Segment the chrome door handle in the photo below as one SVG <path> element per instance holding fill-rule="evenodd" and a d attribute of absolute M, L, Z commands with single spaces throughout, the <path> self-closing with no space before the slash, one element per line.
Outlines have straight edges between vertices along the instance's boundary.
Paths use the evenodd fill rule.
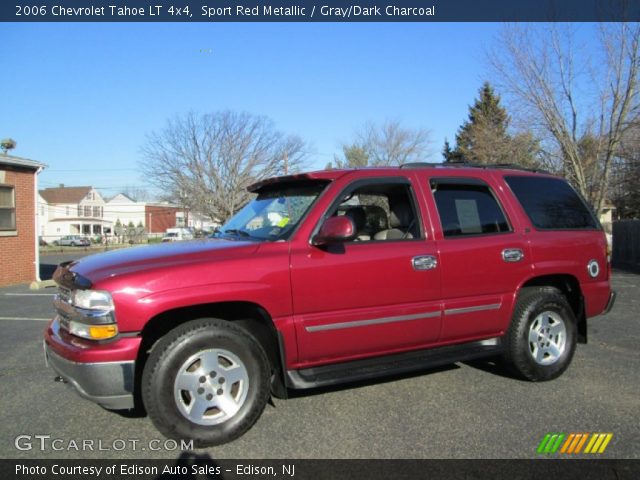
<path fill-rule="evenodd" d="M 506 262 L 516 262 L 520 261 L 524 258 L 524 254 L 521 248 L 507 248 L 502 251 L 502 259 Z"/>
<path fill-rule="evenodd" d="M 415 270 L 425 270 L 436 269 L 438 262 L 435 256 L 428 255 L 423 255 L 419 256 L 413 257 L 411 261 L 412 265 Z"/>

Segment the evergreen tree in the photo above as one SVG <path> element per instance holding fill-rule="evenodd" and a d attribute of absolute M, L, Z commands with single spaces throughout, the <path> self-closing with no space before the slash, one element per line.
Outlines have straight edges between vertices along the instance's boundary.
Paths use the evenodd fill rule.
<path fill-rule="evenodd" d="M 445 141 L 442 152 L 443 159 L 445 163 L 447 162 L 454 163 L 463 161 L 460 156 L 461 155 L 452 149 L 447 139 L 445 137 Z"/>
<path fill-rule="evenodd" d="M 339 169 L 344 168 L 356 168 L 369 166 L 369 155 L 364 146 L 355 143 L 350 145 L 343 145 L 342 149 L 343 151 L 343 157 L 334 156 L 334 163 L 328 163 L 328 170 L 334 167 Z"/>
<path fill-rule="evenodd" d="M 11 138 L 5 138 L 7 139 L 2 139 L 0 142 L 0 147 L 3 151 L 5 155 L 6 155 L 9 150 L 15 149 L 17 144 L 16 141 Z"/>
<path fill-rule="evenodd" d="M 468 118 L 459 129 L 456 135 L 456 148 L 446 152 L 445 162 L 464 162 L 484 164 L 518 164 L 531 167 L 538 165 L 536 158 L 540 150 L 537 140 L 528 133 L 512 136 L 508 134 L 509 117 L 505 109 L 500 103 L 500 98 L 489 83 L 485 82 L 479 92 L 479 96 L 469 110 Z M 445 149 L 449 146 L 447 142 Z"/>

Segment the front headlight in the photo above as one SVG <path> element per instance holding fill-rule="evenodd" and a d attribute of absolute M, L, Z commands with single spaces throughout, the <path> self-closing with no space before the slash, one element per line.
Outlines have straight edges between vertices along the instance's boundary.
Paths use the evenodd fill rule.
<path fill-rule="evenodd" d="M 71 299 L 71 304 L 79 308 L 90 310 L 100 310 L 104 311 L 111 310 L 114 308 L 113 300 L 109 292 L 98 290 L 75 290 Z"/>
<path fill-rule="evenodd" d="M 118 329 L 116 324 L 114 303 L 111 295 L 108 291 L 100 290 L 76 290 L 70 293 L 68 302 L 73 308 L 73 313 L 67 316 L 67 320 L 64 325 L 70 333 L 79 337 L 91 340 L 105 340 L 113 338 L 118 335 Z"/>

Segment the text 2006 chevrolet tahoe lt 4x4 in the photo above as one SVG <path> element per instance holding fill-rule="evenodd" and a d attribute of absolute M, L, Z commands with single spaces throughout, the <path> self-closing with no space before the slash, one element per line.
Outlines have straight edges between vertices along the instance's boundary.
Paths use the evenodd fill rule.
<path fill-rule="evenodd" d="M 536 382 L 556 378 L 569 366 L 578 341 L 586 341 L 587 319 L 611 309 L 615 296 L 610 287 L 610 269 L 605 235 L 590 209 L 565 181 L 555 176 L 510 168 L 446 167 L 411 164 L 396 168 L 323 171 L 264 180 L 250 188 L 258 195 L 210 239 L 129 249 L 96 255 L 59 266 L 54 277 L 60 288 L 55 303 L 57 314 L 45 332 L 45 353 L 52 368 L 84 397 L 111 409 L 132 408 L 141 401 L 156 427 L 168 437 L 193 439 L 199 447 L 231 441 L 249 429 L 259 417 L 270 395 L 286 396 L 287 391 L 358 380 L 485 356 L 502 354 L 520 375 Z"/>

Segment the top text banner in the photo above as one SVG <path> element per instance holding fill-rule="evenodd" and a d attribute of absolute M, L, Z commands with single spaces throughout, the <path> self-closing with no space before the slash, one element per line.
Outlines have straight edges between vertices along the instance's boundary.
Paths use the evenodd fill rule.
<path fill-rule="evenodd" d="M 402 0 L 345 1 L 303 0 L 299 1 L 257 0 L 141 0 L 53 0 L 3 0 L 0 4 L 0 21 L 5 22 L 478 22 L 501 21 L 530 22 L 571 22 L 640 21 L 640 1 L 636 0 Z"/>

